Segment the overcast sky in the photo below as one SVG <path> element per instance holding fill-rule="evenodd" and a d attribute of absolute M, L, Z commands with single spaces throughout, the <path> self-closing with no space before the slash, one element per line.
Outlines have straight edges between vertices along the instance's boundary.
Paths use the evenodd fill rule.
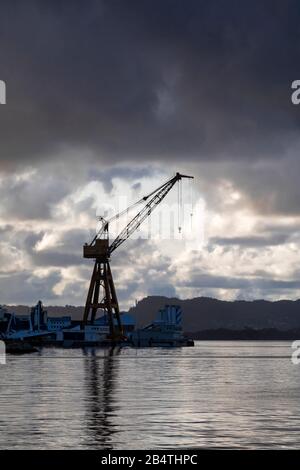
<path fill-rule="evenodd" d="M 8 0 L 0 4 L 0 77 L 7 85 L 7 104 L 0 107 L 0 303 L 34 303 L 40 298 L 47 304 L 84 304 L 92 265 L 82 258 L 82 245 L 94 235 L 97 215 L 109 204 L 112 208 L 125 198 L 130 203 L 157 186 L 178 171 L 195 175 L 193 244 L 186 240 L 191 224 L 189 217 L 185 217 L 182 240 L 159 240 L 157 234 L 150 240 L 130 240 L 114 253 L 112 263 L 122 309 L 147 295 L 160 294 L 185 298 L 204 295 L 225 299 L 298 299 L 300 286 L 300 156 L 300 107 L 291 103 L 291 82 L 300 78 L 300 6 L 298 1 L 169 0 L 25 1 Z M 190 189 L 187 183 L 183 189 L 186 202 L 190 201 Z M 177 197 L 176 188 L 168 203 L 174 203 Z"/>

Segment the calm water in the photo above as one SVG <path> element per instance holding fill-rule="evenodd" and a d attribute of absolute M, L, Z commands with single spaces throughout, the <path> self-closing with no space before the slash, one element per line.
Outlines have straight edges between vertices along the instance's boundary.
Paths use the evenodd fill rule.
<path fill-rule="evenodd" d="M 170 349 L 136 349 L 125 348 L 120 351 L 45 349 L 40 353 L 23 356 L 8 356 L 6 366 L 0 366 L 0 449 L 25 448 L 36 449 L 103 448 L 120 449 L 192 447 L 203 448 L 221 447 L 252 448 L 300 448 L 300 367 L 291 363 L 291 342 L 198 342 L 194 348 Z"/>

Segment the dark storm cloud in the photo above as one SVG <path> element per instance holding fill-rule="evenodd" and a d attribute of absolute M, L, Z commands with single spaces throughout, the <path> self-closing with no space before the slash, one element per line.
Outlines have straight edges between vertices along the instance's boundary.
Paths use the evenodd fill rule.
<path fill-rule="evenodd" d="M 290 103 L 290 82 L 300 76 L 298 28 L 300 16 L 299 3 L 295 1 L 231 2 L 190 0 L 186 2 L 162 1 L 132 1 L 40 2 L 31 0 L 27 2 L 3 1 L 0 8 L 0 42 L 1 76 L 7 83 L 7 105 L 1 107 L 0 116 L 2 168 L 10 168 L 16 162 L 31 162 L 47 158 L 63 146 L 89 148 L 103 161 L 109 163 L 122 160 L 188 158 L 192 160 L 261 158 L 279 156 L 299 128 L 299 110 Z"/>

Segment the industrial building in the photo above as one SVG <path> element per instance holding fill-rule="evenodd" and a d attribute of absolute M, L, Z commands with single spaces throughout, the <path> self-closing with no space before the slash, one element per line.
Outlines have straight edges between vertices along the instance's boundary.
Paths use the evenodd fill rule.
<path fill-rule="evenodd" d="M 182 327 L 182 310 L 180 306 L 176 305 L 167 305 L 162 309 L 160 309 L 155 320 L 144 328 L 135 330 L 129 335 L 129 340 L 133 346 L 138 347 L 173 346 L 193 346 L 194 342 L 183 336 Z"/>
<path fill-rule="evenodd" d="M 47 330 L 51 332 L 54 331 L 59 331 L 64 329 L 69 328 L 72 326 L 72 320 L 71 316 L 64 316 L 60 317 L 48 317 L 47 320 Z"/>

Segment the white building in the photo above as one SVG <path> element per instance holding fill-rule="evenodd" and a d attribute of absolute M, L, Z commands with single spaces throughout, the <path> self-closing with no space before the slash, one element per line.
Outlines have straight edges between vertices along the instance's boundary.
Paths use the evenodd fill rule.
<path fill-rule="evenodd" d="M 84 329 L 84 340 L 87 342 L 96 342 L 105 340 L 110 331 L 109 330 L 109 326 L 107 325 L 86 325 Z"/>

